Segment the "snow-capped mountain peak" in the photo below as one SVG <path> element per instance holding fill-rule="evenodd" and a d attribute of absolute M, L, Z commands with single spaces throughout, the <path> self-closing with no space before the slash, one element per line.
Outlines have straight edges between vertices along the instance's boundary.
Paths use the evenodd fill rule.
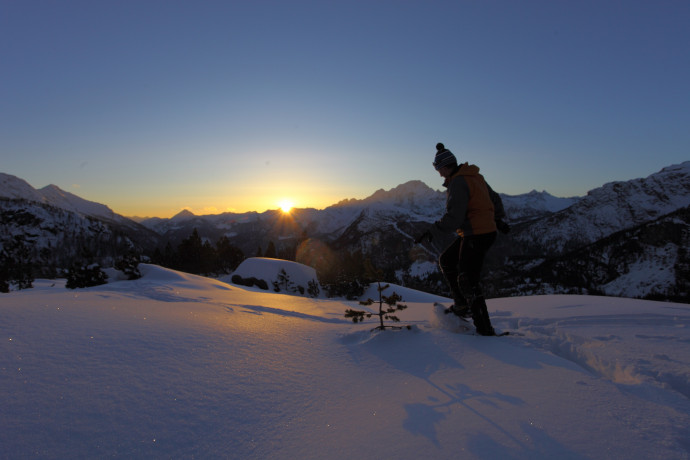
<path fill-rule="evenodd" d="M 366 208 L 376 209 L 377 212 L 391 213 L 395 214 L 404 213 L 409 213 L 420 219 L 425 220 L 437 217 L 442 212 L 445 194 L 434 190 L 421 181 L 417 180 L 412 180 L 388 190 L 380 189 L 368 197 L 361 200 L 344 200 L 333 207 L 356 207 L 362 210 Z"/>
<path fill-rule="evenodd" d="M 634 227 L 690 205 L 690 161 L 677 165 L 670 166 L 645 178 L 640 178 L 624 182 L 611 182 L 592 190 L 584 197 L 568 208 L 534 224 L 519 238 L 531 244 L 536 242 L 553 251 L 560 252 L 573 246 L 591 243 L 621 230 Z"/>
<path fill-rule="evenodd" d="M 437 197 L 440 192 L 435 191 L 428 186 L 424 182 L 417 180 L 412 180 L 388 190 L 380 189 L 375 192 L 369 197 L 363 200 L 365 202 L 377 202 L 375 201 L 398 203 L 408 200 L 411 198 L 419 200 L 428 197 Z"/>
<path fill-rule="evenodd" d="M 108 219 L 115 219 L 116 215 L 108 206 L 95 202 L 86 200 L 78 196 L 63 190 L 56 186 L 51 184 L 38 190 L 38 193 L 44 197 L 46 203 L 67 210 L 90 216 Z"/>
<path fill-rule="evenodd" d="M 0 197 L 12 199 L 18 199 L 50 205 L 58 208 L 88 216 L 102 218 L 111 220 L 120 218 L 107 206 L 96 202 L 86 200 L 74 194 L 67 192 L 52 184 L 37 190 L 24 180 L 15 176 L 3 173 L 0 173 Z"/>
<path fill-rule="evenodd" d="M 507 195 L 501 194 L 502 199 L 507 216 L 509 220 L 514 222 L 528 220 L 536 217 L 540 217 L 546 214 L 560 211 L 569 207 L 581 199 L 580 197 L 569 197 L 567 198 L 554 196 L 545 191 L 540 192 L 533 190 L 528 193 L 520 195 Z"/>
<path fill-rule="evenodd" d="M 29 184 L 24 180 L 15 176 L 3 173 L 0 173 L 0 196 L 12 199 L 24 199 L 30 201 L 43 202 L 44 200 L 43 196 Z"/>

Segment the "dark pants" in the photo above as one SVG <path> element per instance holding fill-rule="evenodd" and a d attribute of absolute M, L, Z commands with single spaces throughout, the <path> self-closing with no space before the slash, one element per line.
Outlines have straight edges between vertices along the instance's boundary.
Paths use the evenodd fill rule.
<path fill-rule="evenodd" d="M 493 232 L 487 234 L 459 237 L 442 253 L 439 259 L 439 264 L 454 297 L 456 305 L 462 301 L 471 308 L 473 319 L 478 332 L 488 336 L 494 334 L 490 323 L 481 285 L 481 272 L 486 254 L 495 241 L 497 233 Z"/>
<path fill-rule="evenodd" d="M 496 232 L 486 234 L 458 237 L 441 255 L 439 259 L 439 264 L 444 275 L 454 295 L 459 291 L 467 297 L 474 292 L 481 293 L 481 272 L 486 254 L 495 241 L 497 234 Z M 458 280 L 459 275 L 463 279 L 460 286 Z M 473 292 L 463 292 L 470 288 Z"/>

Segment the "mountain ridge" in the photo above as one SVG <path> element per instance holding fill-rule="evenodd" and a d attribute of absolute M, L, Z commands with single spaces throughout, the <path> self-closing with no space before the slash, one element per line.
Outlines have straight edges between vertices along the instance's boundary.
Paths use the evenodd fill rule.
<path fill-rule="evenodd" d="M 16 176 L 0 172 L 0 197 L 15 199 L 22 199 L 51 205 L 66 210 L 89 216 L 113 220 L 129 219 L 116 213 L 106 205 L 84 199 L 74 194 L 67 192 L 52 184 L 46 186 L 40 189 L 36 189 L 24 180 Z"/>
<path fill-rule="evenodd" d="M 671 214 L 690 205 L 690 161 L 666 167 L 644 178 L 606 183 L 581 197 L 559 198 L 542 191 L 513 196 L 501 194 L 513 230 L 507 235 L 500 234 L 487 259 L 487 293 L 493 296 L 516 295 L 515 285 L 522 278 L 543 280 L 524 288 L 531 293 L 572 292 L 610 293 L 637 295 L 672 295 L 675 300 L 686 295 L 684 285 L 678 279 L 686 275 L 689 255 L 678 232 L 688 232 L 687 213 Z M 196 230 L 202 239 L 213 244 L 225 237 L 248 257 L 274 243 L 279 254 L 295 254 L 297 246 L 306 240 L 317 241 L 342 254 L 361 253 L 394 280 L 406 280 L 432 292 L 443 293 L 444 286 L 437 274 L 429 274 L 425 280 L 411 273 L 421 273 L 414 267 L 434 265 L 436 257 L 453 235 L 438 238 L 430 244 L 414 245 L 413 240 L 443 214 L 446 195 L 419 181 L 408 181 L 389 190 L 380 189 L 363 199 L 347 199 L 321 210 L 309 208 L 295 209 L 288 215 L 275 209 L 263 212 L 227 213 L 198 216 L 185 209 L 172 218 L 150 218 L 139 224 L 122 216 L 108 217 L 112 212 L 107 206 L 87 201 L 51 185 L 38 191 L 21 179 L 0 172 L 0 211 L 4 236 L 23 235 L 36 243 L 34 252 L 51 251 L 58 244 L 52 235 L 74 225 L 80 220 L 72 214 L 91 219 L 78 224 L 81 241 L 87 242 L 108 235 L 107 241 L 133 235 L 128 247 L 149 252 L 168 243 L 174 248 Z M 635 252 L 638 262 L 632 266 L 624 257 L 603 284 L 602 277 L 577 276 L 561 267 L 570 262 L 575 267 L 595 267 L 584 261 L 588 254 L 582 249 L 606 238 L 611 248 L 623 247 Z M 646 286 L 634 277 L 644 278 L 645 265 L 659 266 L 671 263 L 666 279 Z M 640 245 L 625 245 L 626 230 L 640 227 Z M 664 234 L 675 233 L 669 244 L 661 245 L 648 235 L 649 229 Z M 556 272 L 565 273 L 562 280 L 545 274 L 555 259 L 563 261 Z M 46 206 L 62 206 L 58 223 L 51 223 L 50 210 Z M 644 224 L 655 220 L 659 222 L 645 228 Z"/>

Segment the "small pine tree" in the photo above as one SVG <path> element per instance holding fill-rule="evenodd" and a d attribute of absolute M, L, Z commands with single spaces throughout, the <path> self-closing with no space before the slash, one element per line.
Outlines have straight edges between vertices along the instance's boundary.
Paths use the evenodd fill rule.
<path fill-rule="evenodd" d="M 88 266 L 78 266 L 74 265 L 68 272 L 67 281 L 65 286 L 70 289 L 90 287 L 105 284 L 107 281 L 107 275 L 103 272 L 98 264 L 93 264 Z"/>
<path fill-rule="evenodd" d="M 127 276 L 128 280 L 134 280 L 138 279 L 142 277 L 142 275 L 138 268 L 139 260 L 137 256 L 133 254 L 128 254 L 115 262 L 114 268 L 122 272 Z"/>
<path fill-rule="evenodd" d="M 313 279 L 308 282 L 308 285 L 307 292 L 310 296 L 315 298 L 319 296 L 320 292 L 319 283 L 315 280 Z"/>
<path fill-rule="evenodd" d="M 345 313 L 345 318 L 351 318 L 354 323 L 362 322 L 365 318 L 370 318 L 373 316 L 378 316 L 380 321 L 379 325 L 372 330 L 385 330 L 386 328 L 399 329 L 403 327 L 388 325 L 384 325 L 384 319 L 399 323 L 400 319 L 392 313 L 406 309 L 408 306 L 398 303 L 403 300 L 400 295 L 394 292 L 389 296 L 384 296 L 382 292 L 390 286 L 387 284 L 383 286 L 378 281 L 379 305 L 379 313 L 374 313 L 351 309 L 347 309 Z M 372 305 L 375 301 L 372 299 L 367 299 L 369 300 L 360 302 L 361 305 Z M 405 328 L 412 329 L 409 325 Z M 384 308 L 384 303 L 387 306 Z"/>
<path fill-rule="evenodd" d="M 294 283 L 290 280 L 289 276 L 285 270 L 281 269 L 276 280 L 273 281 L 274 291 L 279 293 L 282 290 L 286 292 L 293 292 L 298 291 Z"/>

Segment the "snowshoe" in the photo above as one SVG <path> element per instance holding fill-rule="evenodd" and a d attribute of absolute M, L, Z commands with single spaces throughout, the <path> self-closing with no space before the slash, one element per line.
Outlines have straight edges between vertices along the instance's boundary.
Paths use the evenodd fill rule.
<path fill-rule="evenodd" d="M 454 304 L 446 309 L 445 309 L 444 313 L 449 314 L 451 313 L 457 316 L 466 322 L 472 316 L 471 311 L 469 307 L 465 305 L 466 306 L 458 306 Z"/>

